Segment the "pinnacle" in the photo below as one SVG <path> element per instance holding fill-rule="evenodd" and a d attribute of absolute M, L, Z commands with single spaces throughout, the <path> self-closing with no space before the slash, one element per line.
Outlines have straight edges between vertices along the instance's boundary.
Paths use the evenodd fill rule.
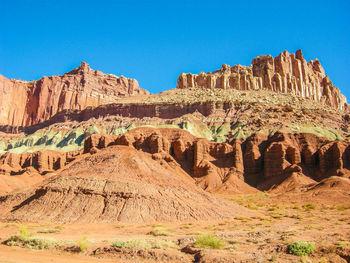
<path fill-rule="evenodd" d="M 83 61 L 82 61 L 78 69 L 85 72 L 85 71 L 89 71 L 91 69 L 88 63 L 87 63 Z"/>

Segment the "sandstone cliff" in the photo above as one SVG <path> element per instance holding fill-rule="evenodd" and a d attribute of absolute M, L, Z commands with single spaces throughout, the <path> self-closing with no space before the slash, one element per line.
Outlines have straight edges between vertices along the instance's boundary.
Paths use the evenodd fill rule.
<path fill-rule="evenodd" d="M 187 74 L 183 73 L 179 76 L 176 87 L 180 89 L 193 88 L 225 89 L 252 90 L 264 89 L 282 93 L 291 93 L 302 97 L 311 99 L 317 102 L 321 102 L 338 109 L 342 110 L 347 109 L 347 102 L 345 96 L 341 94 L 339 89 L 334 86 L 328 76 L 325 75 L 325 72 L 318 59 L 308 62 L 304 59 L 301 49 L 294 54 L 290 54 L 286 51 L 274 58 L 270 55 L 265 56 L 263 55 L 253 59 L 250 66 L 235 65 L 231 67 L 225 64 L 217 71 L 206 73 L 202 72 L 198 75 L 189 73 Z"/>
<path fill-rule="evenodd" d="M 0 125 L 19 126 L 28 126 L 43 122 L 62 110 L 82 110 L 90 106 L 97 106 L 115 102 L 118 98 L 140 94 L 150 94 L 145 90 L 141 89 L 135 79 L 129 79 L 122 76 L 118 77 L 110 74 L 105 74 L 99 71 L 91 69 L 87 63 L 83 62 L 79 67 L 63 75 L 59 76 L 44 77 L 36 81 L 27 82 L 18 80 L 8 79 L 1 75 L 0 76 Z"/>
<path fill-rule="evenodd" d="M 0 156 L 0 173 L 16 175 L 25 173 L 31 167 L 41 174 L 61 169 L 74 160 L 83 153 L 88 154 L 94 154 L 105 148 L 114 145 L 120 145 L 151 154 L 153 160 L 158 160 L 163 167 L 171 169 L 180 168 L 193 178 L 200 187 L 208 191 L 231 193 L 239 193 L 243 188 L 245 193 L 255 191 L 248 185 L 264 190 L 271 189 L 274 185 L 278 185 L 289 177 L 295 175 L 306 176 L 316 181 L 332 176 L 350 176 L 350 142 L 331 141 L 308 133 L 283 133 L 279 132 L 269 136 L 257 133 L 245 139 L 231 139 L 224 143 L 218 143 L 195 137 L 188 132 L 181 129 L 141 127 L 120 135 L 93 134 L 85 139 L 84 150 L 65 153 L 50 151 L 43 151 L 19 154 L 9 153 Z"/>

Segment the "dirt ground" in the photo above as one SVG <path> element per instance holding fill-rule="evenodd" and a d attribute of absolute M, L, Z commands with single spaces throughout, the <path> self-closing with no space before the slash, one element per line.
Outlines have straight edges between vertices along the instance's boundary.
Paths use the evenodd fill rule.
<path fill-rule="evenodd" d="M 319 200 L 313 203 L 308 200 L 302 200 L 292 199 L 288 202 L 284 199 L 264 193 L 247 195 L 225 196 L 221 197 L 259 212 L 262 216 L 246 217 L 237 217 L 224 221 L 214 221 L 146 224 L 69 224 L 59 225 L 42 222 L 34 224 L 27 224 L 19 222 L 0 222 L 0 262 L 21 262 L 26 263 L 57 262 L 350 262 L 350 205 L 343 202 L 322 204 Z M 10 237 L 21 231 L 34 238 L 39 237 L 52 243 L 50 247 L 39 250 L 35 247 L 29 248 L 24 248 L 18 243 L 11 246 L 4 244 Z M 295 241 L 310 241 L 315 243 L 315 249 L 310 255 L 301 257 L 288 253 L 288 246 Z M 198 238 L 207 234 L 211 234 L 221 240 L 223 245 L 217 249 L 200 248 L 195 243 Z M 121 245 L 115 247 L 111 245 L 116 242 Z M 85 247 L 81 244 L 87 239 Z M 125 245 L 129 240 L 131 245 Z"/>

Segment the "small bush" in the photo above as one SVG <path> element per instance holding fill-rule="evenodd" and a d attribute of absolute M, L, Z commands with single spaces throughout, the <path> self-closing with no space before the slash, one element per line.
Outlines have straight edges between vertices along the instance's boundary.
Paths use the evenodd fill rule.
<path fill-rule="evenodd" d="M 350 247 L 350 242 L 348 241 L 338 241 L 337 243 L 336 241 L 336 246 L 342 248 Z"/>
<path fill-rule="evenodd" d="M 243 222 L 246 222 L 250 220 L 250 218 L 238 216 L 237 217 L 236 215 L 235 220 L 239 220 Z"/>
<path fill-rule="evenodd" d="M 52 233 L 56 233 L 60 232 L 60 230 L 55 228 L 53 229 L 43 229 L 38 231 L 37 233 L 45 234 Z"/>
<path fill-rule="evenodd" d="M 87 237 L 84 237 L 77 242 L 80 249 L 80 251 L 85 251 L 87 248 L 89 244 L 89 241 Z"/>
<path fill-rule="evenodd" d="M 22 225 L 19 228 L 18 232 L 14 235 L 13 235 L 8 239 L 3 242 L 3 244 L 10 246 L 16 246 L 34 249 L 39 249 L 39 250 L 43 249 L 47 249 L 57 242 L 55 242 L 55 241 L 43 238 L 37 237 L 33 237 L 33 234 L 29 232 L 26 226 Z"/>
<path fill-rule="evenodd" d="M 29 232 L 27 227 L 23 225 L 20 226 L 18 231 L 21 238 L 24 239 L 28 238 L 29 237 L 33 235 Z"/>
<path fill-rule="evenodd" d="M 183 229 L 189 229 L 195 227 L 191 224 L 185 224 L 183 225 L 182 225 L 178 228 Z"/>
<path fill-rule="evenodd" d="M 61 230 L 65 229 L 64 228 L 64 226 L 60 225 L 56 226 L 55 225 L 54 229 Z"/>
<path fill-rule="evenodd" d="M 24 238 L 20 235 L 14 235 L 12 236 L 4 242 L 5 245 L 12 246 L 16 246 L 28 248 L 41 250 L 50 248 L 56 242 L 42 238 L 29 237 L 25 238 Z"/>
<path fill-rule="evenodd" d="M 344 211 L 348 209 L 350 209 L 350 206 L 339 205 L 335 207 L 337 208 L 336 209 L 339 211 Z"/>
<path fill-rule="evenodd" d="M 136 240 L 122 241 L 118 241 L 113 243 L 112 245 L 113 247 L 126 248 L 130 248 L 149 249 L 153 249 L 172 248 L 177 248 L 177 247 L 173 242 L 166 240 L 162 240 L 148 239 L 150 240 L 144 239 L 134 239 Z"/>
<path fill-rule="evenodd" d="M 258 208 L 255 204 L 251 203 L 250 203 L 246 205 L 247 208 L 253 210 L 258 210 Z"/>
<path fill-rule="evenodd" d="M 168 229 L 164 227 L 158 226 L 159 227 L 155 227 L 148 233 L 147 233 L 148 235 L 159 236 L 168 236 L 171 234 L 168 231 Z"/>
<path fill-rule="evenodd" d="M 224 245 L 224 241 L 220 239 L 215 236 L 210 234 L 205 234 L 207 235 L 203 235 L 198 238 L 197 239 L 195 243 L 195 247 L 201 248 L 216 249 L 221 249 Z"/>
<path fill-rule="evenodd" d="M 306 204 L 302 206 L 304 210 L 309 211 L 317 208 L 316 207 L 314 204 L 308 203 L 310 204 Z"/>
<path fill-rule="evenodd" d="M 301 241 L 297 241 L 290 244 L 288 249 L 290 254 L 293 254 L 299 256 L 304 256 L 312 253 L 312 252 L 315 248 L 315 244 L 312 242 Z"/>
<path fill-rule="evenodd" d="M 116 241 L 118 242 L 114 242 L 112 245 L 112 247 L 116 247 L 120 248 L 124 247 L 125 248 L 132 248 L 136 247 L 134 243 L 130 241 Z"/>

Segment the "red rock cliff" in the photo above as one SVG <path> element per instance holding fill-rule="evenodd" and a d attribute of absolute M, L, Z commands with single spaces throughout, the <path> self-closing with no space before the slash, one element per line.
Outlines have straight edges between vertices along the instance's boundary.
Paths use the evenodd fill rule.
<path fill-rule="evenodd" d="M 99 71 L 91 69 L 87 63 L 83 62 L 79 67 L 61 76 L 44 77 L 36 81 L 27 82 L 18 80 L 9 80 L 0 74 L 0 125 L 21 126 L 27 126 L 36 124 L 47 120 L 58 112 L 67 109 L 76 110 L 82 110 L 90 106 L 97 106 L 115 102 L 118 97 L 122 97 L 140 94 L 150 94 L 145 90 L 141 89 L 135 79 L 129 79 L 122 76 L 118 77 L 110 74 L 104 74 Z"/>
<path fill-rule="evenodd" d="M 318 102 L 322 102 L 341 110 L 347 108 L 347 102 L 345 96 L 341 94 L 339 89 L 334 86 L 325 72 L 318 59 L 312 60 L 308 63 L 304 58 L 302 53 L 300 49 L 294 54 L 290 54 L 286 51 L 274 58 L 270 55 L 266 56 L 262 55 L 253 59 L 250 66 L 235 65 L 231 67 L 228 65 L 224 64 L 221 69 L 210 73 L 190 74 L 181 73 L 177 82 L 177 88 L 183 89 L 186 88 L 208 88 L 247 90 L 265 89 L 282 93 L 290 93 L 314 100 Z"/>

